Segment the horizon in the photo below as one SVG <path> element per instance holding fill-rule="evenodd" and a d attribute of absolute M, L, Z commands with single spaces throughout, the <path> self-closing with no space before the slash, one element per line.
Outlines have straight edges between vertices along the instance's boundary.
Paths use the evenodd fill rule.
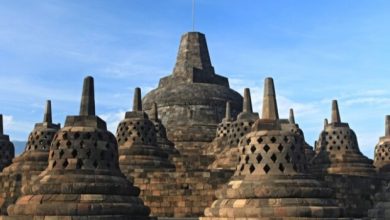
<path fill-rule="evenodd" d="M 280 117 L 288 119 L 289 107 L 294 109 L 296 121 L 304 132 L 306 140 L 312 146 L 322 130 L 324 117 L 330 119 L 332 100 L 337 98 L 342 121 L 347 122 L 357 135 L 360 149 L 366 156 L 373 158 L 375 145 L 384 133 L 385 116 L 390 113 L 390 92 L 387 85 L 390 81 L 387 77 L 390 67 L 386 59 L 390 50 L 389 30 L 385 28 L 389 17 L 390 2 L 377 1 L 375 5 L 364 2 L 325 0 L 315 1 L 245 1 L 197 0 L 195 8 L 195 31 L 205 33 L 212 63 L 217 73 L 229 79 L 230 87 L 242 94 L 245 87 L 250 87 L 254 111 L 261 113 L 263 80 L 270 76 L 274 78 Z M 4 116 L 4 131 L 12 140 L 25 141 L 34 124 L 42 121 L 45 100 L 52 99 L 53 122 L 63 125 L 66 115 L 78 114 L 83 77 L 91 74 L 95 79 L 96 113 L 105 120 L 111 132 L 115 133 L 116 127 L 126 111 L 130 111 L 134 87 L 141 87 L 143 96 L 152 89 L 157 87 L 159 78 L 170 75 L 174 66 L 181 35 L 192 30 L 192 1 L 168 0 L 161 2 L 151 1 L 87 1 L 81 2 L 57 0 L 44 2 L 14 1 L 4 2 L 0 8 L 0 92 L 1 112 Z M 24 149 L 16 149 L 19 153 Z"/>

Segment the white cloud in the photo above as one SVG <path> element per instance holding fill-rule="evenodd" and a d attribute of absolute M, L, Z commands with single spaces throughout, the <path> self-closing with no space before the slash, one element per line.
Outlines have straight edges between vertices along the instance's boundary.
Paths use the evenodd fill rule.
<path fill-rule="evenodd" d="M 112 112 L 108 112 L 100 115 L 101 118 L 106 121 L 108 130 L 111 131 L 114 135 L 116 134 L 116 130 L 118 125 L 120 121 L 124 119 L 125 113 L 127 111 L 120 110 L 118 111 Z"/>

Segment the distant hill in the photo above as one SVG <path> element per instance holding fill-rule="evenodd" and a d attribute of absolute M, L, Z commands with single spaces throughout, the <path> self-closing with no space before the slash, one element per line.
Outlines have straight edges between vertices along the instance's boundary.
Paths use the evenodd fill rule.
<path fill-rule="evenodd" d="M 26 141 L 19 141 L 13 140 L 12 143 L 14 144 L 15 148 L 15 156 L 18 155 L 19 155 L 24 151 L 26 143 Z"/>

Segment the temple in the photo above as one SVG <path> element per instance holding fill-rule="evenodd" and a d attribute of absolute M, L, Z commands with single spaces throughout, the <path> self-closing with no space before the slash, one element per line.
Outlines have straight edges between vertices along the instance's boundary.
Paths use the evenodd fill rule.
<path fill-rule="evenodd" d="M 390 116 L 386 116 L 384 137 L 380 137 L 375 149 L 373 161 L 360 152 L 357 136 L 348 123 L 343 122 L 337 100 L 332 101 L 330 120 L 325 119 L 323 129 L 313 147 L 306 142 L 300 112 L 296 112 L 297 119 L 292 108 L 278 108 L 274 80 L 270 78 L 265 78 L 261 114 L 253 111 L 252 101 L 261 97 L 251 96 L 250 88 L 244 88 L 241 95 L 230 87 L 228 78 L 217 74 L 211 62 L 205 35 L 198 32 L 187 32 L 181 38 L 177 58 L 171 74 L 160 79 L 157 87 L 142 97 L 141 88 L 135 87 L 130 108 L 118 124 L 115 136 L 107 130 L 106 122 L 96 115 L 94 81 L 91 76 L 85 77 L 82 91 L 79 115 L 67 116 L 63 128 L 58 124 L 53 123 L 51 101 L 47 101 L 43 119 L 30 133 L 23 153 L 14 159 L 14 147 L 8 136 L 3 134 L 3 118 L 0 114 L 0 207 L 1 219 L 23 220 L 36 219 L 78 220 L 95 219 L 101 220 L 122 219 L 146 220 L 158 218 L 164 220 L 248 220 L 339 219 L 390 220 Z M 288 114 L 288 118 L 279 117 L 279 111 Z"/>

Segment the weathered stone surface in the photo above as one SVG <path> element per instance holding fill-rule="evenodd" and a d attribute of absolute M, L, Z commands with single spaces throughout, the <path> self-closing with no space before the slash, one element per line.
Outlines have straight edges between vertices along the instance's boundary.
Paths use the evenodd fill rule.
<path fill-rule="evenodd" d="M 136 88 L 135 91 L 133 107 L 133 111 L 125 113 L 125 119 L 120 122 L 117 129 L 117 139 L 119 146 L 119 162 L 121 170 L 126 176 L 135 174 L 135 172 L 146 172 L 151 170 L 168 169 L 174 169 L 174 165 L 169 161 L 167 152 L 164 151 L 157 143 L 157 138 L 155 124 L 149 119 L 147 114 L 142 111 L 141 92 L 140 88 Z"/>
<path fill-rule="evenodd" d="M 51 102 L 47 100 L 43 123 L 36 123 L 34 128 L 29 135 L 27 143 L 24 152 L 19 156 L 13 159 L 12 164 L 4 169 L 0 176 L 1 183 L 0 192 L 0 211 L 2 215 L 7 215 L 7 208 L 10 204 L 14 204 L 19 196 L 21 196 L 21 188 L 29 184 L 35 180 L 42 171 L 46 169 L 48 162 L 49 149 L 53 138 L 56 133 L 60 128 L 60 124 L 53 124 L 52 121 Z"/>
<path fill-rule="evenodd" d="M 361 153 L 358 144 L 355 132 L 349 127 L 348 123 L 341 122 L 337 101 L 332 101 L 332 119 L 330 124 L 325 120 L 324 129 L 321 133 L 315 149 L 316 153 L 312 161 L 311 168 L 312 172 L 320 178 L 323 178 L 329 185 L 335 189 L 337 200 L 340 206 L 346 207 L 346 216 L 359 218 L 367 216 L 367 212 L 372 206 L 374 193 L 377 189 L 378 183 L 375 170 L 371 160 Z"/>
<path fill-rule="evenodd" d="M 234 175 L 228 184 L 216 192 L 217 199 L 204 213 L 206 217 L 200 219 L 235 219 L 239 218 L 268 219 L 336 219 L 341 216 L 342 210 L 332 197 L 332 190 L 323 182 L 317 180 L 307 172 L 307 164 L 304 151 L 303 138 L 295 132 L 284 129 L 278 117 L 274 86 L 272 78 L 266 78 L 265 83 L 263 105 L 263 116 L 255 122 L 251 132 L 244 136 L 239 143 L 239 151 L 241 155 Z"/>
<path fill-rule="evenodd" d="M 315 148 L 316 154 L 312 161 L 312 168 L 313 172 L 318 173 L 343 174 L 350 175 L 356 175 L 371 176 L 375 175 L 375 170 L 371 160 L 369 159 L 360 152 L 355 132 L 349 127 L 348 123 L 341 122 L 337 101 L 335 99 L 332 104 L 332 119 L 331 123 L 325 125 L 324 129 L 321 133 L 317 143 L 316 150 Z"/>
<path fill-rule="evenodd" d="M 249 88 L 245 88 L 244 91 L 243 108 L 242 112 L 238 114 L 237 119 L 231 122 L 226 119 L 230 116 L 226 115 L 225 117 L 219 125 L 218 127 L 222 127 L 223 129 L 217 130 L 217 137 L 207 146 L 206 150 L 206 154 L 215 155 L 216 159 L 209 167 L 211 169 L 226 169 L 234 171 L 239 157 L 238 144 L 242 137 L 251 131 L 251 128 L 254 123 L 259 117 L 258 113 L 254 113 L 252 108 L 252 104 L 250 92 Z M 221 135 L 221 131 L 227 134 L 225 135 Z M 224 129 L 225 127 L 228 129 Z"/>
<path fill-rule="evenodd" d="M 192 144 L 199 141 L 202 145 L 213 140 L 215 131 L 218 124 L 224 116 L 224 105 L 229 100 L 231 104 L 231 112 L 234 118 L 242 108 L 242 99 L 241 95 L 229 88 L 228 79 L 216 74 L 211 63 L 204 34 L 196 32 L 189 32 L 182 36 L 176 63 L 172 75 L 165 77 L 161 79 L 158 87 L 147 94 L 143 99 L 144 110 L 149 113 L 151 110 L 154 102 L 156 102 L 161 120 L 167 130 L 168 139 L 175 143 L 176 148 L 183 154 L 201 153 L 199 147 Z"/>
<path fill-rule="evenodd" d="M 385 129 L 385 136 L 381 137 L 380 136 L 379 143 L 376 145 L 375 150 L 374 161 L 374 165 L 378 170 L 382 176 L 387 176 L 390 180 L 390 116 L 386 116 Z"/>
<path fill-rule="evenodd" d="M 368 218 L 372 220 L 386 220 L 390 219 L 390 184 L 389 184 L 385 187 L 384 187 L 382 191 L 375 195 L 375 203 L 373 208 L 368 211 Z"/>
<path fill-rule="evenodd" d="M 67 116 L 64 128 L 57 132 L 50 147 L 48 166 L 33 183 L 22 188 L 23 195 L 17 200 L 16 204 L 8 207 L 8 219 L 127 219 L 147 219 L 150 211 L 139 197 L 139 189 L 133 186 L 120 171 L 118 159 L 118 147 L 114 135 L 107 131 L 106 124 L 103 120 L 94 115 L 94 100 L 93 81 L 92 77 L 87 77 L 84 82 L 83 96 L 81 104 L 80 116 Z"/>
<path fill-rule="evenodd" d="M 1 171 L 12 162 L 12 158 L 13 159 L 15 155 L 15 151 L 13 143 L 10 141 L 9 136 L 4 134 L 3 129 L 3 116 L 4 115 L 0 114 L 0 171 Z"/>

